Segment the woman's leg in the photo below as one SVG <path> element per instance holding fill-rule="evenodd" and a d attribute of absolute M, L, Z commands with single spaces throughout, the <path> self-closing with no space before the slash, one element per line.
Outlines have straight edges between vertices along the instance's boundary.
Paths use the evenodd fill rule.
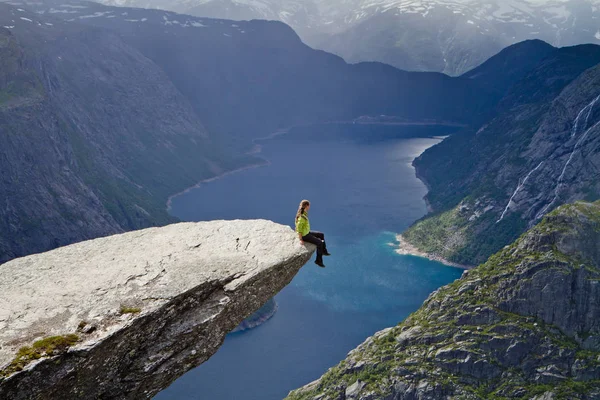
<path fill-rule="evenodd" d="M 323 254 L 325 255 L 329 255 L 329 253 L 327 249 L 327 246 L 325 241 L 325 237 L 324 233 L 317 231 L 312 231 L 308 234 L 311 234 L 315 236 L 323 241 Z"/>
<path fill-rule="evenodd" d="M 324 250 L 324 241 L 312 233 L 314 232 L 311 232 L 302 238 L 306 242 L 316 245 L 317 249 L 317 253 L 316 262 L 321 263 L 322 263 L 322 258 Z"/>
<path fill-rule="evenodd" d="M 324 234 L 322 232 L 316 231 L 310 231 L 309 235 L 310 234 L 311 234 L 322 240 L 324 240 Z"/>

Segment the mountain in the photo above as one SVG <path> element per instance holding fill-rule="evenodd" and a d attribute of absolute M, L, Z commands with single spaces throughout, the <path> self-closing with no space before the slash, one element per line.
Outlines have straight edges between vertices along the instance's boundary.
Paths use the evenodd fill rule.
<path fill-rule="evenodd" d="M 169 196 L 212 176 L 260 160 L 242 155 L 252 147 L 252 140 L 295 125 L 328 121 L 351 120 L 363 116 L 393 116 L 402 120 L 465 124 L 484 118 L 502 97 L 473 79 L 448 77 L 437 73 L 408 73 L 380 63 L 347 64 L 339 57 L 307 47 L 289 27 L 279 22 L 257 21 L 244 22 L 199 18 L 158 10 L 126 9 L 79 1 L 13 1 L 1 4 L 0 23 L 3 51 L 0 87 L 1 112 L 0 161 L 3 173 L 0 190 L 6 202 L 0 210 L 0 261 L 111 233 L 172 222 L 164 207 Z"/>
<path fill-rule="evenodd" d="M 333 25 L 344 26 L 331 35 L 322 36 L 322 41 L 308 42 L 315 46 L 340 55 L 350 62 L 369 60 L 382 61 L 405 70 L 438 71 L 453 75 L 459 75 L 475 67 L 507 46 L 529 39 L 540 39 L 559 47 L 585 43 L 600 43 L 600 32 L 598 22 L 600 15 L 600 3 L 596 0 L 518 0 L 514 1 L 496 0 L 413 0 L 381 0 L 371 1 L 361 0 L 354 3 L 352 9 L 335 21 Z"/>
<path fill-rule="evenodd" d="M 312 399 L 330 400 L 335 399 L 403 399 L 428 400 L 453 398 L 470 399 L 600 399 L 600 328 L 597 322 L 600 315 L 600 246 L 600 202 L 592 203 L 580 202 L 561 207 L 548 215 L 537 225 L 512 244 L 475 269 L 465 272 L 462 278 L 434 292 L 419 309 L 398 326 L 381 331 L 350 352 L 345 360 L 325 373 L 320 379 L 290 394 L 289 400 Z"/>
<path fill-rule="evenodd" d="M 448 123 L 478 126 L 502 109 L 540 91 L 545 85 L 530 82 L 550 82 L 559 88 L 598 61 L 596 46 L 558 50 L 536 40 L 513 46 L 472 73 L 455 79 L 438 73 L 411 73 L 378 63 L 348 64 L 336 56 L 309 48 L 289 27 L 279 22 L 258 21 L 238 22 L 188 16 L 165 11 L 111 7 L 89 2 L 64 0 L 27 1 L 12 0 L 10 4 L 1 4 L 0 25 L 11 55 L 3 59 L 3 125 L 2 168 L 8 171 L 0 188 L 8 202 L 0 211 L 2 261 L 97 236 L 172 222 L 164 208 L 167 198 L 201 180 L 258 160 L 242 155 L 252 147 L 252 140 L 295 125 L 329 121 L 352 120 L 364 116 L 421 122 Z M 420 173 L 432 184 L 431 203 L 435 205 L 437 179 L 423 167 Z M 566 76 L 561 80 L 552 74 L 563 69 Z M 456 190 L 448 200 L 467 192 Z M 460 134 L 448 144 L 470 135 Z M 494 250 L 507 239 L 495 241 Z M 511 240 L 518 229 L 506 237 Z"/>
<path fill-rule="evenodd" d="M 313 121 L 351 119 L 364 115 L 392 115 L 409 119 L 431 118 L 458 121 L 470 121 L 484 113 L 497 99 L 489 96 L 478 84 L 467 79 L 452 79 L 441 74 L 413 74 L 377 63 L 346 64 L 341 58 L 307 47 L 290 28 L 281 23 L 262 21 L 236 22 L 194 17 L 156 10 L 125 9 L 78 1 L 13 1 L 38 12 L 74 22 L 117 32 L 121 38 L 162 68 L 181 92 L 189 99 L 208 130 L 214 132 L 225 132 L 239 137 L 244 132 L 251 137 L 263 136 L 276 130 Z"/>
<path fill-rule="evenodd" d="M 212 140 L 188 101 L 175 87 L 161 69 L 138 51 L 124 43 L 116 34 L 57 19 L 48 19 L 19 8 L 0 3 L 0 168 L 3 172 L 0 187 L 3 206 L 0 212 L 0 261 L 68 244 L 77 241 L 122 231 L 173 222 L 163 206 L 169 195 L 236 163 L 233 156 L 224 157 L 221 147 Z"/>
<path fill-rule="evenodd" d="M 598 178 L 600 114 L 600 48 L 591 44 L 555 50 L 508 90 L 496 109 L 496 116 L 478 129 L 468 129 L 431 148 L 415 160 L 414 164 L 420 177 L 426 181 L 430 190 L 426 198 L 435 212 L 413 225 L 403 236 L 405 240 L 422 250 L 454 262 L 473 265 L 485 261 L 489 256 L 514 240 L 525 230 L 539 221 L 541 217 L 560 205 L 577 200 L 595 200 L 600 198 Z"/>
<path fill-rule="evenodd" d="M 319 14 L 316 2 L 308 0 L 182 0 L 176 1 L 154 0 L 103 0 L 98 3 L 114 6 L 170 10 L 180 13 L 203 17 L 237 20 L 249 20 L 253 19 L 278 20 L 292 26 L 303 27 L 307 28 L 318 23 L 315 19 Z"/>
<path fill-rule="evenodd" d="M 198 16 L 239 19 L 270 19 L 282 21 L 292 26 L 309 45 L 340 55 L 349 62 L 380 61 L 407 70 L 444 72 L 450 75 L 459 75 L 475 67 L 507 46 L 529 39 L 540 39 L 559 47 L 585 43 L 600 43 L 600 30 L 597 22 L 600 17 L 600 0 L 515 0 L 510 2 L 502 0 L 327 0 L 179 0 L 174 1 L 154 0 L 101 0 L 104 4 L 166 9 Z"/>
<path fill-rule="evenodd" d="M 511 85 L 525 77 L 527 73 L 536 68 L 541 61 L 548 57 L 556 51 L 554 47 L 545 42 L 538 40 L 529 40 L 507 47 L 498 53 L 479 66 L 462 75 L 463 77 L 477 81 L 481 84 L 499 93 L 504 93 Z"/>

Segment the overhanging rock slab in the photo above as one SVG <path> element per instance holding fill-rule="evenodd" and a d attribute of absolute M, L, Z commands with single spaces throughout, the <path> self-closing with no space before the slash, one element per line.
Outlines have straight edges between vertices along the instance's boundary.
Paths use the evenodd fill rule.
<path fill-rule="evenodd" d="M 202 363 L 215 353 L 224 340 L 225 335 L 287 285 L 310 257 L 314 248 L 300 245 L 295 233 L 288 227 L 262 220 L 247 221 L 216 221 L 196 223 L 184 223 L 132 232 L 83 242 L 44 253 L 14 260 L 0 266 L 0 398 L 20 399 L 95 398 L 114 398 L 133 399 L 150 398 L 185 372 Z M 14 360 L 20 348 L 33 345 L 37 341 L 54 336 L 65 337 L 70 334 L 78 335 L 78 342 L 66 350 L 19 363 Z"/>

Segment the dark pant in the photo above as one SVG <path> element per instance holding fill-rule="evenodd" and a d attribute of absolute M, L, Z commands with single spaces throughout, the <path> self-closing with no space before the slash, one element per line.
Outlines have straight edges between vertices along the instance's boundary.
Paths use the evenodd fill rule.
<path fill-rule="evenodd" d="M 323 253 L 327 251 L 324 234 L 321 232 L 315 231 L 311 231 L 306 235 L 302 237 L 303 241 L 316 245 L 317 249 L 317 253 L 316 262 L 322 262 Z"/>

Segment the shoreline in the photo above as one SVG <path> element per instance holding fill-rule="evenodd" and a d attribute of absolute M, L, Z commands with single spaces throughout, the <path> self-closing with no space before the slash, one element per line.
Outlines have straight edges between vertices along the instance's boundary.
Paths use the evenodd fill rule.
<path fill-rule="evenodd" d="M 433 213 L 434 210 L 427 198 L 427 194 L 431 191 L 431 187 L 426 180 L 419 172 L 415 164 L 416 159 L 424 153 L 421 153 L 412 160 L 411 165 L 414 169 L 416 178 L 422 182 L 426 188 L 427 192 L 423 198 L 424 202 L 425 202 L 428 213 Z M 440 139 L 440 143 L 451 135 L 447 135 L 445 136 L 439 136 L 433 137 L 436 139 Z M 427 149 L 432 147 L 432 146 Z"/>
<path fill-rule="evenodd" d="M 199 188 L 203 184 L 215 181 L 229 175 L 247 170 L 270 165 L 269 160 L 258 157 L 261 161 L 260 162 L 248 164 L 241 167 L 226 171 L 209 178 L 204 179 L 180 192 L 174 194 L 168 197 L 166 205 L 167 212 L 171 211 L 172 201 L 174 198 L 187 193 L 192 190 Z M 251 149 L 244 153 L 244 155 L 253 156 L 260 154 L 263 146 L 255 142 L 268 140 L 287 133 L 293 128 L 289 128 L 276 131 L 269 135 L 262 137 L 252 139 L 252 145 Z"/>
<path fill-rule="evenodd" d="M 167 212 L 170 212 L 172 205 L 172 201 L 174 198 L 187 193 L 192 190 L 199 188 L 202 184 L 209 183 L 233 174 L 247 170 L 270 165 L 270 161 L 256 156 L 262 152 L 262 146 L 256 142 L 266 141 L 287 133 L 296 126 L 292 127 L 278 130 L 266 136 L 252 139 L 252 147 L 244 153 L 244 155 L 257 157 L 262 161 L 253 163 L 247 165 L 223 172 L 212 177 L 204 179 L 194 185 L 187 188 L 182 191 L 169 196 L 166 203 L 166 208 Z"/>
<path fill-rule="evenodd" d="M 390 121 L 371 120 L 367 122 L 363 120 L 359 121 L 363 116 L 353 120 L 320 122 L 293 125 L 287 128 L 278 129 L 272 133 L 265 136 L 252 139 L 252 147 L 243 155 L 254 156 L 261 153 L 263 146 L 257 142 L 270 140 L 278 136 L 286 134 L 294 129 L 313 125 L 328 124 L 349 124 L 390 125 Z M 170 214 L 172 202 L 174 198 L 187 193 L 192 190 L 199 188 L 202 184 L 214 181 L 235 173 L 251 169 L 270 165 L 269 160 L 261 159 L 262 162 L 254 163 L 220 173 L 209 178 L 204 179 L 189 187 L 168 197 L 166 204 L 166 211 Z M 393 125 L 414 126 L 452 126 L 459 127 L 465 125 L 444 121 L 403 121 L 399 122 L 392 122 Z M 448 136 L 443 136 L 438 138 L 442 139 Z M 424 182 L 424 181 L 417 176 L 417 178 Z"/>
<path fill-rule="evenodd" d="M 434 212 L 434 210 L 427 198 L 427 195 L 431 189 L 429 185 L 425 179 L 419 174 L 417 169 L 414 165 L 414 159 L 411 164 L 415 170 L 415 175 L 417 179 L 423 183 L 427 190 L 427 192 L 423 198 L 422 198 L 426 205 L 426 207 L 428 214 Z"/>
<path fill-rule="evenodd" d="M 450 261 L 438 256 L 421 251 L 417 248 L 411 244 L 407 242 L 401 234 L 397 234 L 396 237 L 398 244 L 395 244 L 396 249 L 396 253 L 403 255 L 409 255 L 424 258 L 441 263 L 448 266 L 465 270 L 469 270 L 475 268 L 474 266 L 469 266 L 456 263 Z"/>
<path fill-rule="evenodd" d="M 269 163 L 266 159 L 262 161 L 264 162 L 254 163 L 230 170 L 226 171 L 222 173 L 209 178 L 204 179 L 200 181 L 194 185 L 187 188 L 182 191 L 177 193 L 170 196 L 169 197 L 166 203 L 166 209 L 168 213 L 171 209 L 172 201 L 174 198 L 187 193 L 192 190 L 199 188 L 203 184 L 211 182 L 222 178 L 235 173 L 244 171 L 250 169 L 256 168 L 264 166 L 269 165 Z M 252 155 L 249 152 L 248 155 Z"/>
<path fill-rule="evenodd" d="M 409 255 L 417 257 L 425 258 L 429 260 L 438 262 L 448 266 L 465 270 L 469 270 L 475 268 L 475 266 L 470 266 L 452 262 L 440 256 L 430 254 L 420 250 L 416 247 L 408 242 L 401 234 L 396 234 L 396 238 L 397 244 L 393 245 L 396 247 L 396 253 L 402 255 Z M 414 161 L 421 155 L 417 155 L 411 164 L 415 171 L 416 178 L 423 183 L 426 188 L 428 193 L 431 189 L 426 180 L 419 174 L 418 170 L 414 164 Z M 434 212 L 433 208 L 427 198 L 427 193 L 423 198 L 428 213 L 423 217 L 425 217 L 429 214 Z M 449 136 L 445 136 L 443 137 L 439 137 L 442 141 Z"/>

